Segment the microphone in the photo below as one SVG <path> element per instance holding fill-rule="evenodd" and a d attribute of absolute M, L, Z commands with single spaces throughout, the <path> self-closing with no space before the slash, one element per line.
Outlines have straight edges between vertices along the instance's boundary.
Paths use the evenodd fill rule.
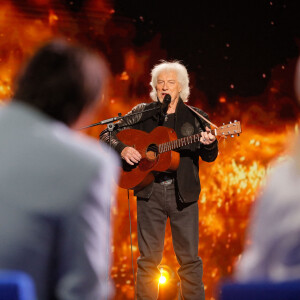
<path fill-rule="evenodd" d="M 163 100 L 161 104 L 160 102 L 160 106 L 159 121 L 159 125 L 162 125 L 166 117 L 167 112 L 168 108 L 169 103 L 170 105 L 171 100 L 171 96 L 168 94 L 166 94 Z"/>
<path fill-rule="evenodd" d="M 168 94 L 167 93 L 164 97 L 161 108 L 162 113 L 165 114 L 166 114 L 168 107 L 169 103 L 170 105 L 171 100 L 171 96 Z"/>

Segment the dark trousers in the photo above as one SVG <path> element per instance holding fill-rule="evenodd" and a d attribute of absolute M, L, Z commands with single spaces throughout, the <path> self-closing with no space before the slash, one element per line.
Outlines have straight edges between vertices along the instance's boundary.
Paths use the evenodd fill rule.
<path fill-rule="evenodd" d="M 158 280 L 160 273 L 157 267 L 161 263 L 163 253 L 166 221 L 169 216 L 174 250 L 180 266 L 178 272 L 181 282 L 181 291 L 184 300 L 205 300 L 202 278 L 203 270 L 202 261 L 198 256 L 199 229 L 198 220 L 198 202 L 186 204 L 180 202 L 176 196 L 175 184 L 165 185 L 154 183 L 153 193 L 150 199 L 138 199 L 137 207 L 138 242 L 140 253 L 140 257 L 138 258 L 137 283 L 137 300 L 155 300 L 158 296 Z"/>

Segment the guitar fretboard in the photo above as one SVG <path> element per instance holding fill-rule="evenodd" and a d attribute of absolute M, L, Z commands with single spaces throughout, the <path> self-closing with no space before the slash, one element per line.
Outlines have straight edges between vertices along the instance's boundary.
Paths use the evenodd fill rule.
<path fill-rule="evenodd" d="M 170 151 L 192 143 L 199 142 L 201 138 L 201 134 L 199 133 L 197 134 L 179 139 L 171 141 L 164 143 L 158 145 L 158 153 L 162 153 Z M 214 135 L 216 135 L 216 132 L 217 131 L 213 130 L 210 132 Z"/>

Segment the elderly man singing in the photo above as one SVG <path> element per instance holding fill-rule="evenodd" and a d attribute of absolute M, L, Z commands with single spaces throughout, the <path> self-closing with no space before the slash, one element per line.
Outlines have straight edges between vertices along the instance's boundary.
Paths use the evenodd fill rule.
<path fill-rule="evenodd" d="M 176 150 L 180 155 L 180 162 L 178 168 L 172 172 L 156 172 L 154 181 L 144 187 L 134 190 L 137 197 L 137 213 L 138 243 L 140 254 L 138 260 L 137 283 L 137 299 L 157 299 L 158 291 L 158 279 L 160 274 L 158 268 L 162 258 L 164 243 L 166 221 L 170 217 L 170 222 L 175 253 L 180 266 L 178 273 L 181 280 L 181 291 L 183 299 L 196 300 L 205 299 L 202 278 L 203 270 L 202 261 L 198 254 L 199 231 L 198 220 L 198 199 L 201 190 L 199 176 L 199 156 L 205 162 L 213 162 L 218 154 L 218 144 L 215 136 L 211 134 L 207 114 L 199 109 L 185 105 L 190 94 L 189 83 L 189 77 L 185 66 L 178 62 L 162 62 L 154 67 L 151 74 L 152 78 L 150 84 L 152 88 L 150 96 L 154 102 L 148 104 L 142 103 L 133 108 L 124 120 L 119 122 L 117 131 L 113 133 L 111 145 L 120 155 L 125 162 L 130 165 L 137 165 L 141 159 L 141 155 L 136 149 L 125 144 L 117 137 L 117 133 L 124 129 L 131 128 L 140 130 L 149 133 L 157 127 L 162 126 L 174 129 L 178 139 L 200 133 L 200 141 L 183 146 Z M 109 134 L 106 130 L 101 133 L 101 139 L 109 143 Z M 165 103 L 166 95 L 170 98 L 169 103 Z M 152 107 L 155 110 L 149 111 Z"/>

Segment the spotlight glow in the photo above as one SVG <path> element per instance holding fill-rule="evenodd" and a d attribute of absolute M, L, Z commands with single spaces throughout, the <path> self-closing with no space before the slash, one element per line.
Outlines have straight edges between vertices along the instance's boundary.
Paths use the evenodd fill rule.
<path fill-rule="evenodd" d="M 159 279 L 159 284 L 165 284 L 167 280 L 165 276 L 161 275 L 161 277 Z"/>
<path fill-rule="evenodd" d="M 170 274 L 168 270 L 164 267 L 160 267 L 162 268 L 159 268 L 161 275 L 159 279 L 159 284 L 164 284 L 168 282 L 170 278 Z"/>

